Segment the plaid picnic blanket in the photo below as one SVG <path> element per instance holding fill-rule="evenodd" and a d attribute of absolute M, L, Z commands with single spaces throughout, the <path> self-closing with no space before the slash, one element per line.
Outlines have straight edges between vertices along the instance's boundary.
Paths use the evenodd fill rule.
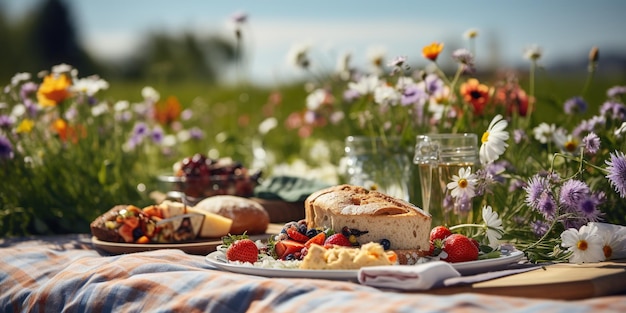
<path fill-rule="evenodd" d="M 574 301 L 560 301 L 497 296 L 469 293 L 438 295 L 385 291 L 351 282 L 310 279 L 269 278 L 226 272 L 215 269 L 201 256 L 187 254 L 179 250 L 170 249 L 111 256 L 93 248 L 88 234 L 0 240 L 0 311 L 5 312 L 375 312 L 457 311 L 468 312 L 492 311 L 509 312 L 626 312 L 626 295 L 613 296 Z"/>

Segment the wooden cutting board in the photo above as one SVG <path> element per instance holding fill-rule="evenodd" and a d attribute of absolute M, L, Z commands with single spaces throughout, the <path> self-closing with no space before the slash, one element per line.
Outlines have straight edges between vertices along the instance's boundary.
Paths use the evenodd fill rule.
<path fill-rule="evenodd" d="M 626 294 L 626 260 L 615 261 L 590 264 L 570 264 L 566 263 L 550 265 L 526 272 L 468 285 L 441 288 L 427 291 L 436 294 L 451 294 L 463 292 L 471 292 L 488 294 L 534 298 L 570 300 L 581 299 L 618 294 Z"/>

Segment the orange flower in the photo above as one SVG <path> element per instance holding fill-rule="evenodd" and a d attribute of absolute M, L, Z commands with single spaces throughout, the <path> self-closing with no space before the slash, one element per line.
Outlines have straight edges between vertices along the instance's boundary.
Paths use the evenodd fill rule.
<path fill-rule="evenodd" d="M 434 42 L 429 45 L 425 46 L 422 50 L 422 53 L 424 57 L 433 61 L 436 61 L 437 58 L 440 53 L 443 49 L 444 48 L 444 44 L 442 43 Z"/>
<path fill-rule="evenodd" d="M 37 97 L 38 101 L 41 106 L 55 106 L 59 103 L 66 99 L 70 96 L 69 88 L 72 84 L 71 79 L 67 75 L 63 74 L 56 75 L 50 74 L 45 77 L 37 92 Z"/>
<path fill-rule="evenodd" d="M 181 105 L 177 98 L 174 96 L 169 96 L 165 102 L 160 102 L 156 104 L 154 114 L 155 119 L 162 125 L 168 125 L 177 120 L 180 116 L 182 110 Z"/>
<path fill-rule="evenodd" d="M 466 102 L 470 103 L 474 107 L 474 111 L 476 115 L 481 115 L 486 105 L 489 100 L 489 87 L 485 85 L 480 83 L 477 79 L 471 78 L 473 79 L 468 79 L 466 83 L 463 83 L 460 87 L 460 93 L 463 97 Z"/>
<path fill-rule="evenodd" d="M 83 139 L 86 135 L 86 129 L 80 125 L 76 127 L 69 126 L 65 120 L 58 118 L 53 122 L 52 126 L 53 130 L 57 132 L 61 141 L 65 142 L 65 141 L 69 140 L 74 144 L 78 142 L 79 137 Z"/>

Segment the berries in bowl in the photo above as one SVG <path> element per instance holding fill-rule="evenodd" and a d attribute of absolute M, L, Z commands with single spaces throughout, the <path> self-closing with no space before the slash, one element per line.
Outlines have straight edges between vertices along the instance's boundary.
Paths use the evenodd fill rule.
<path fill-rule="evenodd" d="M 253 195 L 254 188 L 258 185 L 261 176 L 261 172 L 252 173 L 240 163 L 229 158 L 212 159 L 202 154 L 198 153 L 192 156 L 186 157 L 174 165 L 174 175 L 164 175 L 159 177 L 159 180 L 172 184 L 172 190 L 184 193 L 186 200 L 190 203 L 195 203 L 205 198 L 217 195 L 231 195 L 245 197 L 249 197 Z"/>

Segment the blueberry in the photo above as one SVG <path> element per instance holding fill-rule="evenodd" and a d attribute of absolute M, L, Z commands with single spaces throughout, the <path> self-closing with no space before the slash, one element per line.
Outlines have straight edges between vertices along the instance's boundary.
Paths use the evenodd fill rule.
<path fill-rule="evenodd" d="M 344 226 L 341 231 L 341 232 L 344 236 L 348 237 L 350 236 L 352 232 L 351 229 L 346 226 Z"/>
<path fill-rule="evenodd" d="M 298 224 L 298 229 L 300 233 L 305 234 L 306 234 L 308 229 L 306 225 L 304 224 L 300 224 L 299 226 Z"/>
<path fill-rule="evenodd" d="M 310 238 L 311 238 L 317 235 L 320 232 L 316 229 L 312 228 L 308 230 L 307 229 L 306 236 Z"/>
<path fill-rule="evenodd" d="M 285 256 L 285 260 L 295 260 L 295 255 L 293 254 L 289 254 Z"/>
<path fill-rule="evenodd" d="M 384 250 L 388 250 L 390 247 L 390 241 L 387 239 L 382 239 L 380 242 L 381 245 L 383 246 Z"/>
<path fill-rule="evenodd" d="M 136 240 L 142 236 L 144 235 L 142 230 L 141 227 L 136 227 L 132 232 L 134 240 Z"/>

